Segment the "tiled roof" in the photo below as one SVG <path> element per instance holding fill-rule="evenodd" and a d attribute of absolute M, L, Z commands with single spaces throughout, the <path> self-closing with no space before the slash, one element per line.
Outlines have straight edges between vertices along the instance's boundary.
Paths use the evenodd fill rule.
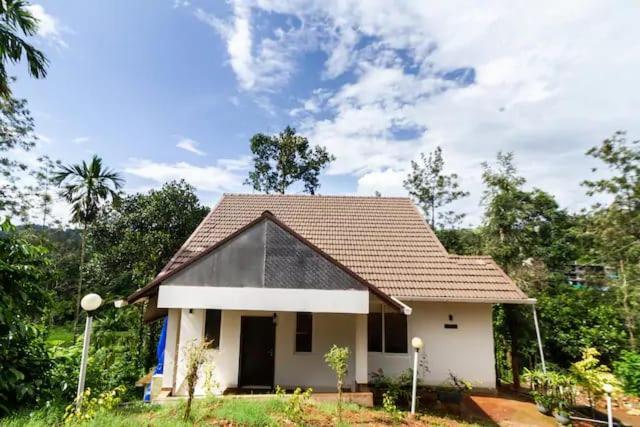
<path fill-rule="evenodd" d="M 170 272 L 202 251 L 218 242 L 255 219 L 267 210 L 286 225 L 351 270 L 390 296 L 439 300 L 465 300 L 515 302 L 526 300 L 526 296 L 489 257 L 449 255 L 408 198 L 329 196 L 225 194 L 219 203 L 203 221 L 163 270 L 161 274 Z"/>

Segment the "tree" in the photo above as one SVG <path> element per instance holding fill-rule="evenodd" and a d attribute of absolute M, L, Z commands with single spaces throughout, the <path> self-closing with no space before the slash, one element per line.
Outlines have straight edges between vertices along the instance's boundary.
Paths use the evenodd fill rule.
<path fill-rule="evenodd" d="M 600 195 L 608 195 L 614 198 L 607 207 L 596 203 L 586 230 L 587 234 L 593 238 L 593 250 L 590 255 L 591 261 L 604 264 L 617 269 L 618 277 L 610 282 L 618 292 L 620 305 L 623 311 L 631 349 L 637 349 L 637 330 L 640 319 L 640 140 L 628 141 L 625 131 L 618 131 L 599 145 L 590 149 L 586 154 L 603 162 L 610 172 L 608 177 L 583 182 L 589 196 Z M 599 172 L 596 167 L 592 172 Z"/>
<path fill-rule="evenodd" d="M 27 170 L 27 165 L 4 155 L 11 150 L 19 150 L 28 151 L 34 147 L 37 139 L 34 133 L 34 121 L 28 109 L 26 100 L 22 99 L 7 98 L 0 96 L 0 176 L 4 182 L 0 182 L 0 212 L 5 212 L 12 216 L 17 216 L 24 220 L 28 213 L 28 204 L 24 203 L 28 199 L 19 185 L 19 173 Z"/>
<path fill-rule="evenodd" d="M 77 327 L 82 289 L 83 273 L 87 228 L 96 218 L 103 203 L 107 200 L 117 201 L 119 197 L 118 190 L 123 186 L 123 180 L 117 172 L 103 166 L 102 159 L 94 155 L 90 163 L 83 162 L 75 165 L 61 166 L 55 175 L 55 182 L 62 187 L 62 196 L 72 205 L 72 221 L 82 225 L 82 232 L 80 262 L 80 271 L 77 290 L 76 309 L 73 329 L 75 334 Z"/>
<path fill-rule="evenodd" d="M 0 96 L 9 100 L 11 93 L 9 85 L 10 79 L 6 70 L 7 63 L 18 63 L 24 56 L 27 61 L 29 75 L 35 78 L 44 78 L 47 73 L 48 61 L 44 54 L 25 41 L 21 36 L 32 36 L 36 34 L 38 27 L 38 21 L 27 8 L 28 3 L 21 0 L 5 0 L 0 3 Z"/>
<path fill-rule="evenodd" d="M 337 410 L 339 423 L 342 423 L 342 392 L 344 381 L 348 371 L 350 352 L 349 347 L 339 347 L 334 344 L 324 356 L 324 360 L 335 374 L 337 381 L 338 401 Z"/>
<path fill-rule="evenodd" d="M 405 188 L 423 211 L 432 228 L 436 230 L 436 210 L 458 199 L 466 197 L 470 194 L 460 189 L 458 181 L 458 175 L 454 173 L 449 175 L 444 174 L 444 163 L 441 147 L 436 147 L 435 151 L 429 153 L 428 158 L 424 153 L 420 154 L 421 164 L 415 161 L 411 162 L 411 171 L 403 183 Z M 439 212 L 440 225 L 443 229 L 445 225 L 454 225 L 460 222 L 465 214 L 457 214 L 453 211 Z"/>
<path fill-rule="evenodd" d="M 46 398 L 43 394 L 48 380 L 49 359 L 45 345 L 42 332 L 37 325 L 50 297 L 45 290 L 50 266 L 50 261 L 43 247 L 33 245 L 21 238 L 8 220 L 0 224 L 0 416 L 5 415 L 8 411 L 30 403 L 43 403 Z"/>
<path fill-rule="evenodd" d="M 498 153 L 496 167 L 484 162 L 482 179 L 486 187 L 482 200 L 485 210 L 482 230 L 485 253 L 491 255 L 507 274 L 515 278 L 519 285 L 534 294 L 542 290 L 553 274 L 563 277 L 566 264 L 574 259 L 569 233 L 571 222 L 566 212 L 560 209 L 552 196 L 538 189 L 528 191 L 524 190 L 525 179 L 518 175 L 512 153 Z M 520 308 L 513 305 L 506 305 L 501 309 L 496 311 L 496 331 L 502 332 L 498 344 L 506 337 L 509 344 L 514 387 L 519 387 L 519 374 L 522 349 L 527 347 L 524 340 L 530 332 L 531 318 Z M 536 283 L 538 287 L 531 287 L 531 283 Z"/>
<path fill-rule="evenodd" d="M 296 134 L 296 130 L 288 126 L 278 135 L 255 134 L 250 140 L 254 167 L 245 183 L 251 185 L 256 191 L 263 191 L 268 194 L 273 192 L 283 194 L 289 186 L 299 181 L 304 184 L 304 192 L 314 195 L 320 185 L 318 179 L 321 170 L 334 160 L 334 156 L 329 154 L 325 147 L 316 146 L 312 149 L 307 138 Z"/>

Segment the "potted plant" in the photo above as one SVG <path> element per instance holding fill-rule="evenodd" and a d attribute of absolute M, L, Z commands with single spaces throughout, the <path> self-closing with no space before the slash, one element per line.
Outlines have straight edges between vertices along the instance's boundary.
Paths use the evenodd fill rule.
<path fill-rule="evenodd" d="M 543 414 L 548 414 L 553 406 L 553 398 L 548 394 L 541 392 L 536 391 L 532 391 L 531 394 L 536 405 L 538 411 Z"/>

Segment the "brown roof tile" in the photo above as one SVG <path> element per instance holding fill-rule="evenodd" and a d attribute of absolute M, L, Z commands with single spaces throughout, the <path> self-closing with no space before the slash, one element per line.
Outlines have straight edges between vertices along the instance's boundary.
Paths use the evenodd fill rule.
<path fill-rule="evenodd" d="M 254 220 L 267 210 L 286 225 L 351 270 L 387 294 L 398 297 L 443 300 L 465 300 L 517 302 L 526 300 L 526 296 L 489 257 L 475 256 L 468 257 L 449 255 L 408 198 L 329 196 L 225 194 L 218 204 L 203 221 L 163 270 L 160 274 L 167 273 Z"/>

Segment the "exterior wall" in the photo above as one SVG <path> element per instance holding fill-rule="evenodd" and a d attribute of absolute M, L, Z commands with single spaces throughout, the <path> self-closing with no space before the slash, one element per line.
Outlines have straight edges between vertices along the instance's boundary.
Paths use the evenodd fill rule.
<path fill-rule="evenodd" d="M 295 386 L 312 387 L 317 391 L 333 390 L 335 386 L 335 377 L 324 361 L 323 356 L 333 344 L 350 347 L 355 355 L 355 320 L 357 315 L 339 314 L 313 314 L 312 353 L 295 353 L 295 326 L 296 312 L 277 312 L 277 317 L 275 353 L 275 373 L 274 384 L 284 387 L 291 387 Z M 223 310 L 221 318 L 221 329 L 219 349 L 209 349 L 209 360 L 215 364 L 215 379 L 219 386 L 219 391 L 237 386 L 238 376 L 241 316 L 272 316 L 274 312 Z M 191 314 L 188 309 L 182 309 L 181 316 L 177 372 L 174 395 L 186 395 L 184 350 L 193 339 L 201 339 L 204 331 L 205 310 L 193 309 Z M 346 387 L 354 383 L 355 357 L 352 357 L 348 375 L 345 381 Z M 196 394 L 203 394 L 202 383 L 196 389 Z"/>
<path fill-rule="evenodd" d="M 418 369 L 425 384 L 437 386 L 446 384 L 450 372 L 470 382 L 476 387 L 494 389 L 495 385 L 495 363 L 491 304 L 467 303 L 443 303 L 406 301 L 413 311 L 408 320 L 408 340 L 415 336 L 421 337 L 425 345 L 421 353 L 426 361 L 428 372 Z M 412 366 L 412 354 L 395 354 L 369 353 L 368 366 L 370 373 L 382 369 L 385 374 L 396 376 Z M 458 324 L 458 329 L 444 329 L 444 323 Z M 449 315 L 453 315 L 453 321 L 449 321 Z"/>
<path fill-rule="evenodd" d="M 481 388 L 495 388 L 495 372 L 491 304 L 459 303 L 406 302 L 414 311 L 408 319 L 408 340 L 415 335 L 421 337 L 426 345 L 423 351 L 430 372 L 421 373 L 423 381 L 430 385 L 444 385 L 448 379 L 450 371 Z M 292 312 L 277 312 L 275 356 L 275 385 L 286 387 L 312 387 L 317 391 L 333 390 L 335 383 L 334 375 L 323 360 L 323 356 L 332 344 L 351 347 L 352 354 L 346 386 L 355 384 L 355 374 L 363 375 L 363 360 L 367 362 L 366 372 L 370 373 L 382 369 L 387 375 L 397 375 L 412 366 L 412 350 L 407 354 L 368 353 L 368 357 L 362 358 L 360 351 L 366 348 L 366 333 L 364 341 L 361 335 L 356 341 L 356 331 L 366 330 L 366 322 L 363 329 L 363 315 L 314 313 L 312 353 L 295 353 L 295 324 L 296 314 Z M 221 317 L 221 332 L 219 349 L 208 350 L 210 359 L 215 365 L 215 379 L 219 383 L 220 391 L 237 386 L 238 375 L 241 315 L 273 316 L 273 312 L 224 310 Z M 175 394 L 183 395 L 187 392 L 184 384 L 184 350 L 189 341 L 203 338 L 205 310 L 193 309 L 182 309 L 180 313 L 178 360 Z M 444 329 L 444 323 L 456 323 L 459 329 Z M 203 394 L 202 386 L 196 389 L 197 394 Z M 361 361 L 360 366 L 356 369 L 356 360 Z M 453 321 L 449 321 L 449 315 L 453 315 Z"/>

